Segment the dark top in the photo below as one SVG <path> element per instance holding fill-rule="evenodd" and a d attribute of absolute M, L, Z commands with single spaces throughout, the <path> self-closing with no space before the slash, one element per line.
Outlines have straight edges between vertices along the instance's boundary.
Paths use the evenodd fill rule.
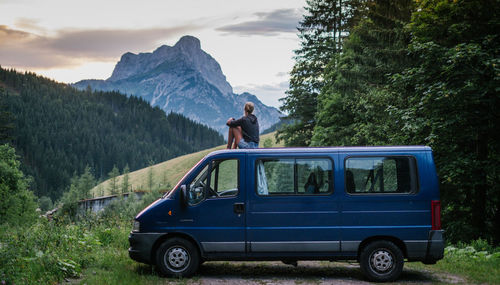
<path fill-rule="evenodd" d="M 245 141 L 248 142 L 252 141 L 256 143 L 259 143 L 259 126 L 258 121 L 256 116 L 252 114 L 249 114 L 238 119 L 234 119 L 227 124 L 230 127 L 234 127 L 241 126 L 242 130 L 242 134 Z"/>

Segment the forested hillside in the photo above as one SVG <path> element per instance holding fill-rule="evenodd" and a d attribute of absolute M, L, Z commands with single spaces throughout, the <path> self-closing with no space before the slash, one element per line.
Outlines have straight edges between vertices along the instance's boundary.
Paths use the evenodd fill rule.
<path fill-rule="evenodd" d="M 88 165 L 97 179 L 105 179 L 115 165 L 121 171 L 128 166 L 131 171 L 180 155 L 223 144 L 223 137 L 215 131 L 175 113 L 166 114 L 158 108 L 154 108 L 142 99 L 127 96 L 114 92 L 101 92 L 79 91 L 72 87 L 29 73 L 21 73 L 0 68 L 0 140 L 8 141 L 15 147 L 22 160 L 23 172 L 33 178 L 31 189 L 39 196 L 48 196 L 54 200 L 60 197 L 63 191 L 67 190 L 71 177 L 82 173 Z"/>
<path fill-rule="evenodd" d="M 500 4 L 498 0 L 426 0 L 422 1 L 380 0 L 367 1 L 355 0 L 310 0 L 298 30 L 302 47 L 296 51 L 296 62 L 291 74 L 290 88 L 283 100 L 282 111 L 288 114 L 288 119 L 292 124 L 281 127 L 277 136 L 290 146 L 395 145 L 427 145 L 433 148 L 439 176 L 443 209 L 443 223 L 449 241 L 469 240 L 481 237 L 499 244 L 500 240 L 500 160 L 500 119 L 497 108 L 500 104 L 500 37 Z"/>

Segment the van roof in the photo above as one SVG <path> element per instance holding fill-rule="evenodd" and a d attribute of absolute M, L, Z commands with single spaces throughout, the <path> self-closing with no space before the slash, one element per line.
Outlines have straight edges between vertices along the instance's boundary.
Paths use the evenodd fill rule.
<path fill-rule="evenodd" d="M 431 148 L 427 146 L 370 146 L 356 147 L 351 146 L 347 147 L 299 147 L 289 148 L 285 147 L 279 148 L 268 148 L 246 149 L 241 149 L 223 150 L 215 151 L 209 154 L 210 155 L 232 152 L 247 153 L 251 154 L 268 153 L 273 153 L 277 154 L 282 153 L 328 153 L 337 152 L 335 153 L 344 152 L 397 152 L 420 151 L 431 151 Z"/>

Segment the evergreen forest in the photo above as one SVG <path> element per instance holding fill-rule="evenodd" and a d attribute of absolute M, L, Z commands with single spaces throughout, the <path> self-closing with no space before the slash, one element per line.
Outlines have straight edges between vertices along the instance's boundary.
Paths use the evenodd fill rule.
<path fill-rule="evenodd" d="M 500 137 L 499 131 L 500 75 L 500 0 L 308 0 L 304 15 L 298 27 L 301 46 L 295 52 L 295 64 L 291 72 L 290 87 L 282 101 L 281 110 L 288 114 L 286 119 L 291 123 L 280 128 L 276 137 L 289 146 L 310 146 L 425 145 L 432 147 L 440 181 L 443 223 L 448 241 L 469 241 L 480 237 L 498 245 L 500 241 Z"/>
<path fill-rule="evenodd" d="M 28 72 L 24 73 L 4 69 L 0 67 L 0 142 L 12 144 L 21 159 L 21 170 L 29 178 L 30 188 L 39 197 L 48 197 L 55 202 L 69 188 L 72 177 L 76 177 L 90 170 L 92 175 L 100 180 L 105 179 L 112 169 L 127 170 L 133 171 L 181 155 L 223 144 L 225 139 L 217 132 L 176 113 L 167 114 L 157 107 L 153 108 L 144 100 L 133 96 L 129 97 L 116 92 L 107 92 L 79 91 L 68 85 L 56 82 Z"/>

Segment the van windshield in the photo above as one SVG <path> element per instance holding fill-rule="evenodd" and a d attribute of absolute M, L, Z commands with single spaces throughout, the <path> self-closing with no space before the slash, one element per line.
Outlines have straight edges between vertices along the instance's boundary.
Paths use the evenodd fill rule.
<path fill-rule="evenodd" d="M 175 190 L 180 188 L 181 182 L 183 182 L 187 176 L 189 176 L 193 170 L 197 168 L 205 159 L 207 157 L 205 157 L 199 161 L 183 176 L 171 190 L 166 193 L 162 196 L 162 199 L 171 198 L 171 197 L 175 191 Z"/>

